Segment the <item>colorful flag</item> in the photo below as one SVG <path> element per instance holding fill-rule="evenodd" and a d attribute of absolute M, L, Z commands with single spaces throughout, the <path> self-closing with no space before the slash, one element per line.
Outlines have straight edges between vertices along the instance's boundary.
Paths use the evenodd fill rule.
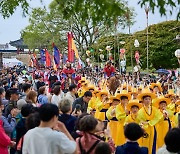
<path fill-rule="evenodd" d="M 72 50 L 72 41 L 73 37 L 71 32 L 68 32 L 68 61 L 70 62 L 74 62 L 74 50 Z"/>
<path fill-rule="evenodd" d="M 40 50 L 41 62 L 43 64 L 45 64 L 46 59 L 45 55 L 45 51 L 42 49 Z"/>
<path fill-rule="evenodd" d="M 74 41 L 72 37 L 72 50 L 74 51 L 75 55 L 75 56 L 78 60 L 79 58 L 78 50 L 77 49 Z"/>
<path fill-rule="evenodd" d="M 54 55 L 54 61 L 57 66 L 60 64 L 60 53 L 58 49 L 54 44 L 53 42 Z"/>
<path fill-rule="evenodd" d="M 46 62 L 46 67 L 50 67 L 51 65 L 51 57 L 47 49 L 45 49 Z"/>
<path fill-rule="evenodd" d="M 65 64 L 67 62 L 68 58 L 66 54 L 63 54 L 63 64 Z"/>
<path fill-rule="evenodd" d="M 57 66 L 55 62 L 55 60 L 52 55 L 52 62 L 53 68 L 56 72 L 57 70 Z"/>

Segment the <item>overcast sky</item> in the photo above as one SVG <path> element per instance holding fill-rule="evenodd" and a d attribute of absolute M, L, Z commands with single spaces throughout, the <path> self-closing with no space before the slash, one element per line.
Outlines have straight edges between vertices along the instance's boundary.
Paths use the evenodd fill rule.
<path fill-rule="evenodd" d="M 0 44 L 3 44 L 8 43 L 11 41 L 12 41 L 16 40 L 20 38 L 20 31 L 25 28 L 28 24 L 28 17 L 23 17 L 22 15 L 22 11 L 19 7 L 10 18 L 6 19 L 3 19 L 0 15 Z M 136 21 L 132 28 L 131 27 L 132 32 L 138 31 L 139 30 L 143 30 L 146 26 L 146 17 L 144 9 L 142 8 L 137 4 L 138 0 L 129 0 L 129 6 L 134 7 L 135 9 L 136 14 L 137 14 L 135 19 Z M 149 16 L 149 24 L 155 24 L 163 21 L 170 20 L 175 20 L 176 18 L 176 11 L 173 12 L 175 13 L 171 16 L 165 17 L 161 17 L 158 11 L 156 9 L 155 14 L 150 13 Z M 41 6 L 45 5 L 48 6 L 49 2 L 53 1 L 51 0 L 43 0 L 43 5 L 39 2 L 41 0 L 32 0 L 30 3 L 32 8 L 33 7 L 37 7 Z M 123 31 L 128 33 L 128 29 L 127 29 Z"/>

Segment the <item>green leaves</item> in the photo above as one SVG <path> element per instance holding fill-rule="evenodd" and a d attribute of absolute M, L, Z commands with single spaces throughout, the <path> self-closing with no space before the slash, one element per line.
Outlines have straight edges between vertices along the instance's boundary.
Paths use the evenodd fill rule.
<path fill-rule="evenodd" d="M 7 18 L 11 16 L 14 12 L 18 6 L 22 6 L 21 7 L 23 10 L 23 15 L 26 15 L 28 12 L 29 6 L 29 2 L 28 4 L 27 0 L 2 0 L 0 3 L 0 14 L 2 14 L 3 18 Z"/>
<path fill-rule="evenodd" d="M 172 14 L 172 11 L 177 8 L 179 7 L 180 7 L 180 0 L 139 0 L 139 2 L 138 2 L 141 6 L 142 7 L 146 6 L 147 5 L 149 6 L 151 11 L 154 13 L 155 8 L 157 8 L 159 11 L 161 15 L 167 15 L 168 13 Z M 177 14 L 177 19 L 180 19 L 180 8 L 179 8 L 179 12 Z"/>
<path fill-rule="evenodd" d="M 104 23 L 102 24 L 109 25 L 112 23 L 110 21 L 116 22 L 115 21 L 118 17 L 122 17 L 125 12 L 127 4 L 124 1 L 120 0 L 78 0 L 54 0 L 57 2 L 58 9 L 62 12 L 63 18 L 68 19 L 66 20 L 73 18 L 74 14 L 80 14 L 81 16 L 81 20 L 83 21 L 89 19 L 87 18 L 92 18 L 92 23 L 93 25 L 97 25 L 99 22 L 100 21 Z"/>
<path fill-rule="evenodd" d="M 128 8 L 126 4 L 121 0 L 91 0 L 93 1 L 87 0 L 54 0 L 49 6 L 49 11 L 39 8 L 33 9 L 32 13 L 30 16 L 30 25 L 24 29 L 22 33 L 25 43 L 30 46 L 34 48 L 38 47 L 39 48 L 43 46 L 43 45 L 47 46 L 51 46 L 52 40 L 56 40 L 58 45 L 60 46 L 62 50 L 66 50 L 67 42 L 67 32 L 72 31 L 77 47 L 83 56 L 87 48 L 92 48 L 95 43 L 99 38 L 110 34 L 116 30 L 118 26 L 124 27 L 133 23 L 133 10 Z M 35 37 L 37 34 L 37 38 Z"/>
<path fill-rule="evenodd" d="M 180 22 L 176 21 L 166 21 L 168 22 L 164 22 L 157 24 L 149 26 L 149 66 L 151 66 L 151 70 L 153 68 L 158 69 L 160 66 L 164 68 L 171 69 L 176 69 L 178 66 L 177 58 L 175 57 L 174 52 L 179 48 L 179 44 L 172 40 L 179 34 L 179 31 L 177 27 L 180 27 Z M 134 33 L 133 35 L 123 34 L 114 35 L 100 38 L 97 44 L 96 49 L 105 49 L 107 45 L 109 45 L 114 48 L 113 49 L 112 51 L 113 55 L 115 52 L 116 61 L 118 64 L 119 57 L 119 53 L 118 49 L 123 48 L 127 49 L 126 50 L 127 66 L 131 66 L 131 50 L 133 53 L 133 62 L 135 66 L 135 59 L 134 57 L 135 51 L 139 51 L 140 55 L 140 60 L 142 64 L 142 68 L 144 69 L 146 68 L 147 52 L 147 41 L 146 28 L 145 30 Z M 134 42 L 137 38 L 140 44 L 139 48 L 134 47 Z M 120 41 L 124 41 L 126 42 L 124 45 L 120 44 Z M 107 52 L 105 50 L 103 53 L 106 57 Z M 96 52 L 96 55 L 100 54 Z"/>

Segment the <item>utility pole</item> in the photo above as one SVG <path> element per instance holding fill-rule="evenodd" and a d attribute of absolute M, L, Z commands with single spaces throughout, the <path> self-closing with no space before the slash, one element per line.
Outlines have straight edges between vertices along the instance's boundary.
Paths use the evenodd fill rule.
<path fill-rule="evenodd" d="M 148 29 L 148 24 L 149 26 L 148 19 L 149 11 L 149 7 L 146 6 L 145 8 L 146 18 L 147 22 L 147 26 L 146 31 L 147 29 L 146 33 L 147 37 L 147 73 L 149 73 L 149 47 L 148 34 L 149 36 Z"/>

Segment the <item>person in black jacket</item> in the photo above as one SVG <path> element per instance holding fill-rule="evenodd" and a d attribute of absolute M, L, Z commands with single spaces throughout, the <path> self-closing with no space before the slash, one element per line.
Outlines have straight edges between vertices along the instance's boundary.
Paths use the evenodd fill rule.
<path fill-rule="evenodd" d="M 22 106 L 21 113 L 22 117 L 18 122 L 16 126 L 16 148 L 18 144 L 21 137 L 25 135 L 27 131 L 26 127 L 25 123 L 26 125 L 26 119 L 32 111 L 33 105 L 31 104 L 26 104 Z M 20 154 L 23 152 L 19 151 L 18 154 Z"/>
<path fill-rule="evenodd" d="M 58 80 L 57 76 L 56 76 L 54 71 L 52 71 L 49 78 L 50 84 L 50 88 L 52 88 L 53 84 Z"/>
<path fill-rule="evenodd" d="M 71 116 L 72 109 L 72 105 L 70 100 L 69 99 L 65 99 L 65 98 L 61 100 L 59 104 L 59 108 L 62 113 L 61 115 L 60 113 L 58 120 L 64 123 L 66 127 L 70 134 L 75 131 L 75 124 L 77 120 L 77 117 L 76 117 L 72 115 Z"/>
<path fill-rule="evenodd" d="M 90 91 L 86 91 L 84 94 L 84 96 L 77 99 L 73 102 L 73 111 L 77 109 L 75 108 L 79 105 L 80 105 L 80 109 L 82 113 L 87 113 L 87 110 L 88 104 L 92 97 L 92 93 Z"/>
<path fill-rule="evenodd" d="M 39 79 L 37 83 L 36 82 L 37 90 L 38 91 L 40 87 L 45 86 L 45 83 L 43 82 L 43 78 L 44 77 L 40 76 L 37 78 Z"/>
<path fill-rule="evenodd" d="M 115 154 L 148 154 L 148 148 L 146 147 L 140 147 L 138 143 L 137 144 L 137 140 L 143 136 L 144 135 L 144 131 L 143 130 L 138 124 L 134 123 L 129 123 L 129 124 L 125 126 L 124 133 L 125 137 L 127 138 L 127 142 L 123 145 L 119 146 L 117 146 Z"/>

